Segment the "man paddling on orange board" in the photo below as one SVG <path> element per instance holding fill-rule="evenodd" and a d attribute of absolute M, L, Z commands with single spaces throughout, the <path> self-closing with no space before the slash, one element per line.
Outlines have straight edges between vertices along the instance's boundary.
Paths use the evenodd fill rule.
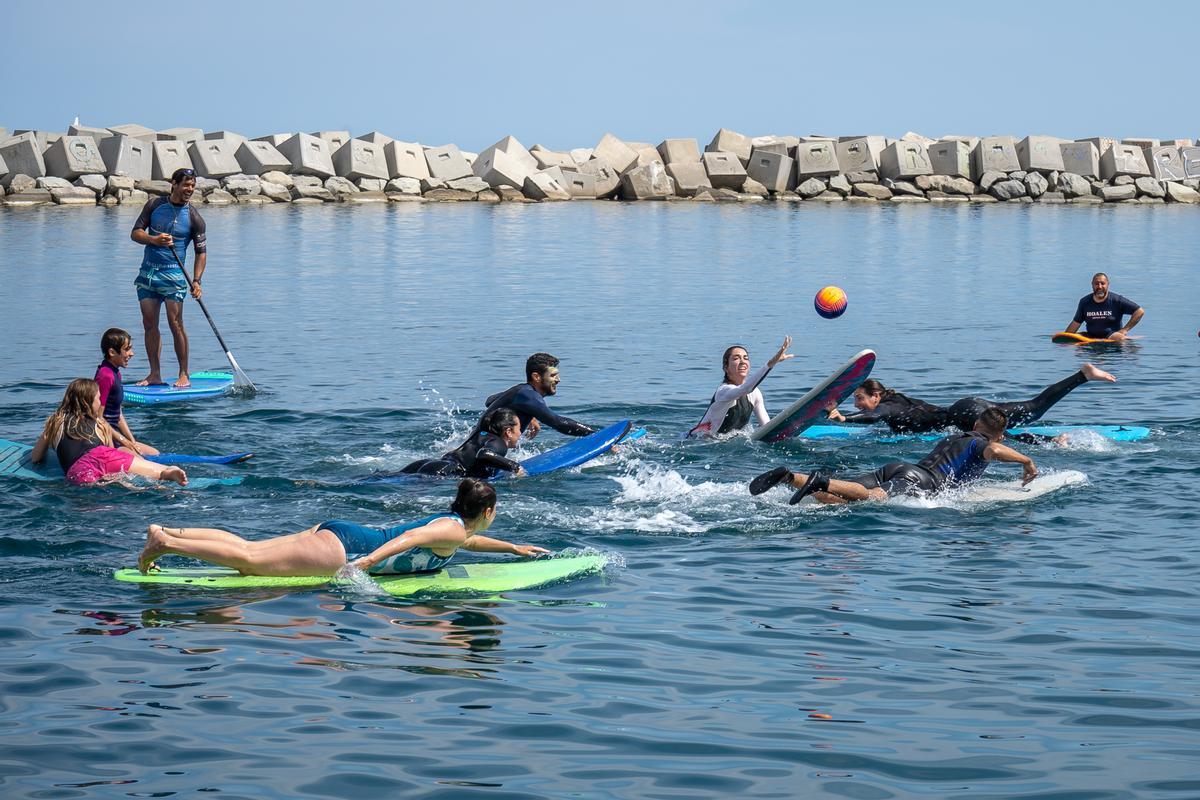
<path fill-rule="evenodd" d="M 1140 322 L 1144 315 L 1144 309 L 1136 303 L 1121 295 L 1109 291 L 1109 277 L 1104 273 L 1096 273 L 1092 279 L 1092 293 L 1080 299 L 1073 321 L 1065 330 L 1068 333 L 1076 333 L 1082 324 L 1086 324 L 1086 336 L 1095 339 L 1124 340 L 1130 330 Z M 1130 315 L 1128 323 L 1122 326 L 1121 321 L 1124 315 Z"/>

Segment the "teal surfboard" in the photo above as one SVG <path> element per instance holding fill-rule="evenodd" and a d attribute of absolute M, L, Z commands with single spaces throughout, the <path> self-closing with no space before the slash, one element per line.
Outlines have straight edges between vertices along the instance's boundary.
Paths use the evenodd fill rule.
<path fill-rule="evenodd" d="M 388 594 L 403 597 L 418 595 L 486 594 L 535 588 L 583 575 L 602 571 L 607 561 L 601 554 L 521 561 L 452 565 L 439 571 L 411 575 L 373 576 L 373 580 Z M 168 585 L 182 585 L 216 589 L 288 588 L 320 587 L 330 583 L 331 576 L 268 577 L 242 575 L 233 570 L 213 567 L 190 569 L 164 569 L 144 574 L 135 569 L 120 569 L 113 574 L 117 580 L 133 583 Z"/>
<path fill-rule="evenodd" d="M 124 384 L 124 400 L 129 403 L 146 405 L 217 397 L 226 394 L 234 385 L 234 377 L 231 373 L 212 371 L 207 371 L 190 374 L 191 386 L 184 388 L 177 388 L 169 383 L 140 386 Z"/>
<path fill-rule="evenodd" d="M 936 441 L 946 436 L 949 432 L 933 432 L 917 434 L 893 434 L 886 428 L 870 426 L 835 425 L 819 425 L 809 427 L 801 434 L 802 438 L 817 439 L 870 440 L 885 442 L 915 440 Z M 1151 434 L 1147 427 L 1115 425 L 1061 425 L 1057 426 L 1031 426 L 1010 428 L 1008 433 L 1012 435 L 1027 433 L 1046 436 L 1087 432 L 1094 433 L 1114 441 L 1135 441 L 1147 438 Z"/>
<path fill-rule="evenodd" d="M 34 465 L 30 460 L 32 446 L 0 439 L 0 475 L 44 481 L 65 481 L 65 476 L 53 450 L 48 450 L 44 461 L 39 465 Z M 196 477 L 191 479 L 185 489 L 198 489 L 241 484 L 243 476 L 225 478 Z"/>

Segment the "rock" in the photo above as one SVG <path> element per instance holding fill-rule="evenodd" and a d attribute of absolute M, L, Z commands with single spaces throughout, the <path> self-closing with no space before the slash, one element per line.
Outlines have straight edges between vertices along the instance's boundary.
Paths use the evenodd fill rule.
<path fill-rule="evenodd" d="M 494 190 L 499 194 L 500 200 L 506 202 L 520 202 L 529 200 L 524 195 L 521 190 L 511 187 L 500 187 Z"/>
<path fill-rule="evenodd" d="M 239 198 L 258 195 L 262 193 L 262 184 L 258 178 L 242 174 L 239 174 L 225 178 L 223 184 L 224 189 L 233 196 Z"/>
<path fill-rule="evenodd" d="M 1058 190 L 1068 198 L 1092 196 L 1092 191 L 1091 183 L 1087 179 L 1080 175 L 1069 172 L 1061 172 L 1058 177 L 1057 186 Z"/>
<path fill-rule="evenodd" d="M 358 188 L 353 182 L 346 178 L 340 176 L 336 176 L 325 179 L 324 187 L 336 196 L 359 193 Z"/>
<path fill-rule="evenodd" d="M 885 187 L 892 191 L 894 195 L 903 195 L 917 197 L 924 197 L 924 193 L 916 186 L 911 182 L 900 180 L 884 179 L 883 184 Z"/>
<path fill-rule="evenodd" d="M 114 195 L 123 190 L 127 191 L 135 189 L 135 181 L 132 177 L 124 175 L 111 175 L 106 180 L 106 188 L 107 192 Z"/>
<path fill-rule="evenodd" d="M 757 197 L 764 197 L 768 195 L 768 187 L 753 178 L 748 177 L 743 185 L 741 193 L 745 195 L 751 195 Z"/>
<path fill-rule="evenodd" d="M 977 186 L 967 178 L 938 174 L 930 176 L 923 176 L 917 179 L 917 185 L 919 189 L 923 182 L 928 184 L 929 189 L 938 191 L 948 195 L 958 195 L 969 197 L 977 192 Z"/>
<path fill-rule="evenodd" d="M 1137 194 L 1137 190 L 1135 186 L 1131 184 L 1105 186 L 1100 191 L 1100 197 L 1106 202 L 1113 202 L 1123 200 L 1134 199 Z"/>
<path fill-rule="evenodd" d="M 118 200 L 120 205 L 131 205 L 138 206 L 143 205 L 148 201 L 149 196 L 146 192 L 139 189 L 127 190 L 119 190 Z"/>
<path fill-rule="evenodd" d="M 196 194 L 206 195 L 216 190 L 221 188 L 221 181 L 212 178 L 202 177 L 197 177 L 195 181 L 196 190 Z"/>
<path fill-rule="evenodd" d="M 1144 196 L 1137 199 L 1140 204 L 1163 204 L 1166 202 L 1165 199 L 1161 198 Z"/>
<path fill-rule="evenodd" d="M 416 179 L 407 177 L 399 177 L 391 180 L 386 184 L 385 191 L 390 192 L 396 192 L 409 195 L 421 195 L 421 190 L 420 181 Z"/>
<path fill-rule="evenodd" d="M 275 202 L 290 202 L 291 198 L 290 188 L 281 184 L 261 180 L 260 187 L 261 194 L 266 197 Z"/>
<path fill-rule="evenodd" d="M 705 190 L 713 188 L 703 165 L 700 161 L 692 162 L 681 162 L 667 163 L 666 168 L 668 174 L 674 181 L 677 193 L 684 197 L 692 197 Z"/>
<path fill-rule="evenodd" d="M 771 151 L 760 150 L 756 148 L 753 152 L 747 166 L 748 180 L 762 185 L 768 191 L 775 193 L 780 193 L 788 189 L 792 178 L 794 161 L 785 154 L 781 154 Z M 747 191 L 743 186 L 743 191 Z"/>
<path fill-rule="evenodd" d="M 702 202 L 715 202 L 715 199 L 709 190 L 702 190 L 691 198 L 693 201 Z"/>
<path fill-rule="evenodd" d="M 923 196 L 901 195 L 896 195 L 891 198 L 892 203 L 924 203 L 931 202 Z"/>
<path fill-rule="evenodd" d="M 324 179 L 318 176 L 308 175 L 295 175 L 291 177 L 293 187 L 323 187 L 324 183 Z"/>
<path fill-rule="evenodd" d="M 238 204 L 253 205 L 264 205 L 273 202 L 271 199 L 260 193 L 255 195 L 247 195 L 237 196 L 236 200 Z"/>
<path fill-rule="evenodd" d="M 888 145 L 881 154 L 879 174 L 885 178 L 898 180 L 914 178 L 919 175 L 928 175 L 934 173 L 929 161 L 927 147 L 917 141 L 899 140 Z"/>
<path fill-rule="evenodd" d="M 420 183 L 422 194 L 432 191 L 442 189 L 448 189 L 447 181 L 431 178 L 421 179 Z"/>
<path fill-rule="evenodd" d="M 975 203 L 994 203 L 999 202 L 996 198 L 986 194 L 977 194 L 970 197 L 968 201 Z"/>
<path fill-rule="evenodd" d="M 488 188 L 476 194 L 476 202 L 493 203 L 497 203 L 501 202 L 500 196 L 496 190 Z"/>
<path fill-rule="evenodd" d="M 1024 182 L 1019 180 L 1009 178 L 1004 180 L 998 181 L 991 186 L 990 191 L 993 196 L 1000 200 L 1010 200 L 1026 196 L 1027 190 Z"/>
<path fill-rule="evenodd" d="M 64 189 L 73 188 L 73 184 L 70 181 L 60 177 L 54 177 L 46 176 L 44 177 L 39 177 L 36 181 L 37 188 L 50 189 Z"/>
<path fill-rule="evenodd" d="M 846 200 L 870 200 L 875 201 L 871 198 L 847 196 L 846 198 L 834 191 L 825 191 L 811 199 L 818 201 L 825 202 L 838 202 Z"/>
<path fill-rule="evenodd" d="M 934 173 L 938 175 L 966 178 L 971 177 L 970 166 L 970 147 L 968 143 L 963 141 L 939 141 L 929 146 L 927 151 L 930 165 Z"/>
<path fill-rule="evenodd" d="M 1051 204 L 1061 204 L 1066 202 L 1063 194 L 1059 192 L 1047 191 L 1042 194 L 1037 198 L 1037 202 Z"/>
<path fill-rule="evenodd" d="M 217 189 L 205 196 L 205 202 L 211 205 L 228 205 L 236 202 L 236 198 L 230 193 L 221 189 Z"/>
<path fill-rule="evenodd" d="M 15 194 L 27 192 L 37 187 L 36 179 L 24 174 L 16 174 L 10 177 L 7 189 L 10 194 Z"/>
<path fill-rule="evenodd" d="M 313 175 L 323 179 L 332 177 L 335 173 L 328 142 L 321 138 L 303 133 L 297 133 L 275 146 L 280 153 L 291 165 L 291 175 Z"/>
<path fill-rule="evenodd" d="M 240 172 L 253 175 L 263 175 L 270 172 L 277 172 L 284 173 L 291 170 L 292 164 L 275 145 L 266 141 L 243 141 L 238 146 L 234 153 Z"/>
<path fill-rule="evenodd" d="M 84 174 L 102 174 L 106 172 L 106 166 L 99 150 L 97 140 L 89 136 L 63 136 L 52 144 L 44 153 L 44 163 L 48 174 L 54 176 L 72 180 Z"/>
<path fill-rule="evenodd" d="M 1150 175 L 1143 150 L 1135 145 L 1118 143 L 1111 146 L 1107 151 L 1102 154 L 1100 161 L 1100 177 L 1105 180 L 1110 180 L 1119 176 L 1141 177 Z"/>
<path fill-rule="evenodd" d="M 1020 167 L 1027 172 L 1035 171 L 1045 174 L 1065 169 L 1059 139 L 1047 136 L 1027 136 L 1015 145 Z"/>
<path fill-rule="evenodd" d="M 152 196 L 165 196 L 170 194 L 171 189 L 171 185 L 168 181 L 162 180 L 149 180 L 145 181 L 135 181 L 135 188 Z"/>
<path fill-rule="evenodd" d="M 491 188 L 489 184 L 481 178 L 474 176 L 447 181 L 447 188 L 478 193 Z"/>
<path fill-rule="evenodd" d="M 1200 191 L 1200 178 L 1190 178 L 1182 182 L 1185 187 L 1191 188 L 1195 190 Z"/>
<path fill-rule="evenodd" d="M 1135 185 L 1140 195 L 1155 198 L 1164 198 L 1166 195 L 1166 191 L 1162 184 L 1155 178 L 1147 177 L 1140 177 L 1135 180 Z"/>
<path fill-rule="evenodd" d="M 100 205 L 106 207 L 110 207 L 118 205 L 119 201 L 115 196 L 106 194 L 101 196 L 97 202 Z"/>
<path fill-rule="evenodd" d="M 94 174 L 85 174 L 76 179 L 75 185 L 81 187 L 85 187 L 97 194 L 103 194 L 107 188 L 108 180 L 104 175 Z M 130 184 L 132 188 L 132 180 Z"/>
<path fill-rule="evenodd" d="M 986 192 L 990 190 L 994 184 L 1007 178 L 1006 173 L 995 171 L 987 171 L 983 172 L 978 182 L 981 189 Z"/>
<path fill-rule="evenodd" d="M 675 193 L 674 182 L 663 164 L 655 162 L 636 167 L 621 177 L 621 198 L 628 200 L 663 200 Z"/>
<path fill-rule="evenodd" d="M 292 202 L 308 200 L 326 202 L 335 200 L 334 194 L 328 190 L 321 184 L 313 185 L 306 182 L 304 183 L 297 182 L 291 189 Z"/>
<path fill-rule="evenodd" d="M 386 192 L 389 202 L 412 202 L 417 203 L 426 202 L 425 198 L 420 195 L 413 195 L 396 192 Z"/>
<path fill-rule="evenodd" d="M 242 169 L 236 157 L 238 145 L 224 140 L 201 140 L 191 144 L 188 151 L 198 176 L 213 178 L 221 178 L 231 175 L 242 173 Z"/>
<path fill-rule="evenodd" d="M 383 191 L 373 190 L 367 190 L 351 194 L 340 195 L 339 199 L 344 202 L 357 204 L 374 203 L 385 203 L 389 200 Z"/>
<path fill-rule="evenodd" d="M 265 183 L 267 182 L 279 185 L 289 189 L 294 185 L 294 181 L 293 177 L 281 171 L 276 170 L 272 170 L 263 173 L 258 176 L 260 180 Z"/>
<path fill-rule="evenodd" d="M 4 199 L 4 205 L 11 207 L 23 207 L 37 205 L 48 204 L 53 202 L 50 190 L 34 188 L 31 188 L 18 193 L 8 193 Z"/>
<path fill-rule="evenodd" d="M 1037 198 L 1044 194 L 1049 188 L 1049 183 L 1046 177 L 1043 177 L 1039 172 L 1031 171 L 1026 176 L 1024 180 L 1027 195 L 1032 198 Z"/>
<path fill-rule="evenodd" d="M 1135 185 L 1135 179 L 1133 176 L 1125 175 L 1121 175 L 1111 179 L 1111 185 L 1118 186 Z"/>
<path fill-rule="evenodd" d="M 61 205 L 95 205 L 97 197 L 94 191 L 86 187 L 77 187 L 69 185 L 65 188 L 59 187 L 51 188 L 50 193 L 54 203 Z M 94 145 L 94 140 L 88 138 Z"/>
<path fill-rule="evenodd" d="M 721 128 L 706 147 L 704 152 L 713 152 L 732 153 L 744 166 L 749 160 L 753 146 L 751 138 L 736 132 Z"/>
<path fill-rule="evenodd" d="M 816 178 L 809 178 L 799 184 L 796 188 L 796 192 L 801 196 L 807 198 L 814 198 L 827 190 L 827 184 L 823 180 Z"/>
<path fill-rule="evenodd" d="M 1024 180 L 1028 173 L 1023 170 L 1019 170 L 1008 173 L 1008 178 L 1015 180 L 1024 181 Z"/>
<path fill-rule="evenodd" d="M 865 172 L 850 172 L 845 175 L 846 179 L 852 184 L 861 183 L 877 183 L 879 179 L 878 174 L 874 171 L 869 171 Z"/>
<path fill-rule="evenodd" d="M 455 202 L 474 201 L 476 197 L 475 193 L 445 188 L 440 189 L 436 189 L 426 192 L 424 196 L 426 200 L 444 202 Z"/>
<path fill-rule="evenodd" d="M 714 188 L 726 188 L 736 191 L 740 190 L 748 176 L 742 162 L 736 154 L 725 152 L 706 151 L 702 158 L 710 182 Z"/>
<path fill-rule="evenodd" d="M 384 153 L 390 178 L 412 178 L 419 181 L 430 177 L 428 163 L 425 156 L 423 147 L 418 143 L 395 140 L 384 145 Z"/>
<path fill-rule="evenodd" d="M 852 184 L 845 176 L 841 175 L 831 176 L 828 180 L 828 187 L 832 190 L 844 196 L 851 194 L 852 190 Z"/>
<path fill-rule="evenodd" d="M 853 184 L 853 195 L 855 196 L 871 198 L 877 200 L 890 200 L 893 196 L 893 192 L 884 186 L 877 184 L 863 183 Z"/>
<path fill-rule="evenodd" d="M 1173 202 L 1192 204 L 1200 203 L 1200 193 L 1194 189 L 1177 182 L 1168 182 L 1165 187 L 1166 195 Z"/>
<path fill-rule="evenodd" d="M 292 205 L 317 205 L 326 201 L 313 197 L 302 197 L 298 198 L 293 198 Z M 329 199 L 333 199 L 331 195 Z"/>

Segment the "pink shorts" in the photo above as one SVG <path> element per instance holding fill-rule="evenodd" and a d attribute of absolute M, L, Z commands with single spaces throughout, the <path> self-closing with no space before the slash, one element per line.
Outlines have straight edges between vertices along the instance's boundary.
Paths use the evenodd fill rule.
<path fill-rule="evenodd" d="M 84 485 L 96 482 L 107 475 L 126 472 L 133 463 L 134 454 L 111 447 L 100 445 L 88 451 L 74 463 L 66 475 L 67 480 L 76 485 Z"/>

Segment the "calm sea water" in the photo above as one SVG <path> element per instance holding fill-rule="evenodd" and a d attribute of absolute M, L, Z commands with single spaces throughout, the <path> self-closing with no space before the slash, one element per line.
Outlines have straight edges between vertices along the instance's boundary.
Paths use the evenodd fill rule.
<path fill-rule="evenodd" d="M 1200 796 L 1200 657 L 1197 550 L 1200 413 L 1196 398 L 1199 220 L 1193 208 L 732 206 L 572 203 L 516 207 L 475 205 L 206 209 L 211 247 L 204 296 L 241 364 L 264 391 L 254 397 L 128 411 L 136 432 L 165 450 L 256 451 L 248 465 L 193 470 L 193 475 L 248 475 L 244 485 L 211 489 L 79 488 L 1 478 L 0 796 L 44 798 L 192 796 L 204 790 L 225 797 L 802 797 L 1140 798 Z M 135 560 L 148 522 L 225 527 L 253 537 L 297 530 L 333 516 L 379 525 L 433 512 L 449 502 L 451 485 L 343 488 L 354 477 L 443 451 L 466 434 L 486 395 L 520 381 L 525 356 L 540 349 L 563 359 L 558 409 L 596 425 L 633 417 L 652 435 L 582 469 L 503 486 L 497 536 L 553 548 L 607 552 L 614 562 L 604 575 L 503 597 L 407 602 L 352 591 L 216 592 L 117 584 L 110 572 Z M 719 380 L 721 350 L 739 341 L 761 362 L 790 333 L 796 354 L 763 384 L 769 409 L 779 410 L 863 346 L 877 350 L 876 378 L 919 397 L 946 402 L 971 394 L 1022 400 L 1092 359 L 1120 382 L 1080 387 L 1049 415 L 1055 423 L 1138 423 L 1154 430 L 1148 441 L 1118 444 L 1084 436 L 1066 448 L 1027 448 L 1061 489 L 1013 501 L 985 488 L 927 502 L 899 501 L 836 510 L 786 506 L 786 493 L 748 497 L 747 478 L 777 463 L 851 470 L 924 454 L 922 443 L 680 443 Z M 141 252 L 127 237 L 137 209 L 47 209 L 0 213 L 0 310 L 6 352 L 0 362 L 0 437 L 32 442 L 70 377 L 92 375 L 106 326 L 141 332 L 132 283 Z M 1135 345 L 1091 353 L 1050 344 L 1098 269 L 1148 311 Z M 187 306 L 195 369 L 219 368 L 224 359 L 193 302 Z M 821 321 L 810 305 L 815 290 L 833 282 L 849 291 L 850 310 L 838 321 Z M 1013 480 L 1015 469 L 991 470 L 990 484 Z M 529 450 L 563 441 L 548 431 Z M 126 379 L 146 370 L 140 351 Z"/>

